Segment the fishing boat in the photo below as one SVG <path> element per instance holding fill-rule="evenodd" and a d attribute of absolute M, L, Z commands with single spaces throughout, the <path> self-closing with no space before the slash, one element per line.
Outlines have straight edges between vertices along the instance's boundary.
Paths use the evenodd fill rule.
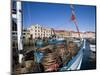
<path fill-rule="evenodd" d="M 75 56 L 71 58 L 69 62 L 65 63 L 61 69 L 58 71 L 62 71 L 75 70 L 80 70 L 81 65 L 83 57 L 83 53 L 85 46 L 84 42 L 85 44 L 85 40 L 84 40 L 81 42 L 78 40 L 73 41 L 78 44 L 76 45 L 79 45 L 81 43 L 81 47 L 80 45 L 81 48 L 80 49 Z M 37 59 L 37 61 L 35 62 L 41 63 L 41 59 L 45 56 L 44 55 L 41 51 L 39 52 L 38 50 L 36 53 L 35 51 L 35 55 Z M 64 44 L 64 40 L 56 40 L 57 42 L 56 41 L 56 46 L 59 45 Z M 48 48 L 52 46 L 50 46 L 43 47 L 44 51 L 47 47 Z M 67 57 L 66 59 L 68 59 Z"/>
<path fill-rule="evenodd" d="M 60 71 L 75 70 L 80 70 L 83 57 L 83 53 L 85 44 L 84 45 L 85 41 L 84 39 L 82 42 L 82 45 L 76 56 L 75 56 L 66 64 L 65 64 L 63 68 L 62 67 Z M 77 43 L 79 43 L 78 41 Z M 76 42 L 76 41 L 75 40 L 75 42 Z"/>

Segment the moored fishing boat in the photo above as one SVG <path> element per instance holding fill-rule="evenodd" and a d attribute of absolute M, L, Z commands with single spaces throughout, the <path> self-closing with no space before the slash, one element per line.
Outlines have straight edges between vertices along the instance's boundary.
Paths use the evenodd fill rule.
<path fill-rule="evenodd" d="M 84 39 L 82 42 L 75 40 L 74 42 L 78 44 L 77 45 L 80 43 L 83 45 L 80 45 L 80 50 L 77 50 L 79 51 L 75 54 L 77 55 L 72 56 L 71 54 L 70 56 L 70 52 L 67 56 L 66 54 L 67 57 L 65 59 L 63 58 L 65 60 L 63 65 L 64 66 L 60 68 L 59 71 L 63 71 L 72 70 L 79 70 L 81 66 L 83 56 L 84 44 L 85 46 L 84 42 L 85 43 Z M 38 51 L 36 52 L 35 53 L 36 59 L 37 61 L 35 62 L 41 63 L 41 59 L 42 60 L 44 56 L 44 52 L 43 54 L 40 50 L 40 52 Z M 59 40 L 61 41 L 57 40 L 55 41 L 57 41 L 56 46 L 58 45 L 63 46 L 62 44 L 64 44 L 64 40 Z M 51 49 L 51 46 L 48 46 L 44 48 L 43 46 L 44 49 L 48 48 L 47 49 L 50 47 Z M 69 59 L 69 57 L 68 56 L 72 57 Z M 68 59 L 70 60 L 68 61 L 67 62 Z M 76 41 L 77 41 L 78 42 L 76 42 Z M 58 53 L 59 53 L 59 52 L 58 51 Z M 63 62 L 62 61 L 62 63 L 63 63 Z"/>
<path fill-rule="evenodd" d="M 80 49 L 74 57 L 67 63 L 59 70 L 61 71 L 74 70 L 80 70 L 81 65 L 83 57 L 83 53 L 84 47 L 85 43 L 84 45 L 85 41 L 85 40 L 82 41 L 82 45 Z M 79 43 L 78 40 L 77 43 Z"/>

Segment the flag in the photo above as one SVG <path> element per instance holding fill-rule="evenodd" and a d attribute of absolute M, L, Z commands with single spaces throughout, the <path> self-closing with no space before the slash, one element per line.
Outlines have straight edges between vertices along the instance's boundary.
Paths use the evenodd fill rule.
<path fill-rule="evenodd" d="M 75 15 L 73 14 L 72 13 L 71 20 L 73 21 L 77 20 L 76 19 Z"/>

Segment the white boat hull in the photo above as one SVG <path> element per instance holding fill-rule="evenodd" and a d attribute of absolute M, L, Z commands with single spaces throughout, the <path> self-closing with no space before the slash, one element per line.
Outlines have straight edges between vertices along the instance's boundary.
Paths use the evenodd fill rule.
<path fill-rule="evenodd" d="M 95 46 L 96 45 L 90 45 L 90 50 L 94 52 L 96 51 Z"/>

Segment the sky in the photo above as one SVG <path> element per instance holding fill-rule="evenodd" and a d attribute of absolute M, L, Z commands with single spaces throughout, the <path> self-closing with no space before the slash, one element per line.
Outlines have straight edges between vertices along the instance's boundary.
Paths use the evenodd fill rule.
<path fill-rule="evenodd" d="M 22 2 L 22 6 L 23 22 L 23 27 L 26 28 L 30 27 L 31 25 L 38 24 L 42 26 L 50 28 L 54 28 L 56 30 L 64 30 L 71 31 L 69 30 L 76 31 L 76 28 L 74 24 L 71 20 L 71 9 L 69 4 L 64 4 L 48 3 L 32 2 Z M 91 31 L 95 32 L 96 16 L 96 7 L 94 6 L 78 5 L 74 5 L 74 8 L 76 17 L 78 24 L 78 26 L 81 32 L 90 31 Z"/>

